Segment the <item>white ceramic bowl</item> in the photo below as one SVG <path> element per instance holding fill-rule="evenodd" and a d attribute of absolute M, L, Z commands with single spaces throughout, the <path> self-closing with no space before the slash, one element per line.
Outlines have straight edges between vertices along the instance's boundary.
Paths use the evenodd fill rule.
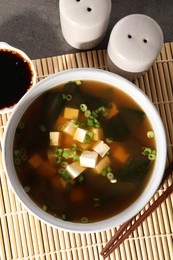
<path fill-rule="evenodd" d="M 73 69 L 52 75 L 36 84 L 36 86 L 30 90 L 24 95 L 15 108 L 6 126 L 3 141 L 3 163 L 6 174 L 14 192 L 20 200 L 31 213 L 46 223 L 57 228 L 68 231 L 77 232 L 95 232 L 105 230 L 119 225 L 127 221 L 139 212 L 150 200 L 160 185 L 164 173 L 166 158 L 166 140 L 165 131 L 160 116 L 155 107 L 147 96 L 137 87 L 129 81 L 113 73 L 97 69 Z M 12 149 L 14 136 L 16 127 L 22 115 L 29 105 L 42 93 L 50 89 L 59 84 L 65 83 L 72 80 L 87 80 L 94 80 L 108 83 L 122 90 L 132 97 L 141 107 L 144 110 L 150 121 L 155 134 L 156 142 L 157 156 L 153 173 L 145 189 L 141 195 L 133 204 L 123 211 L 115 216 L 105 220 L 93 223 L 83 224 L 74 223 L 58 219 L 45 212 L 37 206 L 27 195 L 21 185 L 15 172 L 15 168 L 13 162 L 13 153 Z"/>

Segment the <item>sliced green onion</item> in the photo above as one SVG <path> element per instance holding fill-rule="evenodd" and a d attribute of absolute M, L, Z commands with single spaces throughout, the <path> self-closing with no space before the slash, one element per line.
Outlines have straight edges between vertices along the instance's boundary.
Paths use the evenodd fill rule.
<path fill-rule="evenodd" d="M 107 144 L 108 143 L 112 143 L 113 142 L 113 138 L 109 137 L 107 138 L 106 139 Z"/>
<path fill-rule="evenodd" d="M 62 97 L 65 101 L 66 97 L 66 96 L 63 92 L 62 94 Z"/>
<path fill-rule="evenodd" d="M 73 127 L 76 128 L 78 128 L 80 124 L 78 121 L 74 121 L 73 123 Z"/>
<path fill-rule="evenodd" d="M 28 160 L 28 156 L 26 154 L 22 154 L 24 155 L 21 155 L 20 159 L 21 157 L 21 161 L 27 161 Z"/>
<path fill-rule="evenodd" d="M 96 111 L 101 112 L 101 111 L 105 111 L 105 107 L 103 106 L 99 107 Z"/>
<path fill-rule="evenodd" d="M 117 179 L 113 179 L 109 181 L 114 184 L 115 183 L 117 183 Z"/>
<path fill-rule="evenodd" d="M 94 134 L 92 131 L 89 131 L 85 134 L 91 138 L 93 138 Z"/>
<path fill-rule="evenodd" d="M 46 133 L 47 131 L 46 127 L 42 124 L 38 126 L 40 127 L 39 128 L 42 133 Z"/>
<path fill-rule="evenodd" d="M 58 171 L 59 174 L 64 174 L 65 173 L 65 169 L 63 168 L 59 168 Z"/>
<path fill-rule="evenodd" d="M 110 172 L 107 173 L 107 177 L 109 180 L 113 180 L 114 178 L 114 174 Z"/>
<path fill-rule="evenodd" d="M 69 192 L 72 190 L 72 184 L 68 182 L 65 187 L 65 189 L 68 193 Z"/>
<path fill-rule="evenodd" d="M 61 220 L 66 220 L 67 218 L 66 214 L 64 212 L 61 217 L 63 219 Z"/>
<path fill-rule="evenodd" d="M 31 189 L 30 186 L 25 186 L 24 189 L 26 193 L 30 192 Z"/>
<path fill-rule="evenodd" d="M 69 94 L 67 95 L 66 96 L 67 101 L 70 101 L 72 99 L 72 95 Z"/>
<path fill-rule="evenodd" d="M 20 158 L 15 158 L 14 161 L 15 165 L 20 165 L 21 161 Z"/>
<path fill-rule="evenodd" d="M 100 128 L 100 123 L 98 121 L 95 125 L 95 128 Z"/>
<path fill-rule="evenodd" d="M 20 150 L 21 154 L 25 154 L 26 156 L 27 152 L 27 151 L 25 147 L 21 147 Z"/>
<path fill-rule="evenodd" d="M 101 175 L 105 177 L 106 177 L 107 173 L 106 169 L 105 169 L 101 171 Z"/>
<path fill-rule="evenodd" d="M 76 154 L 73 156 L 73 161 L 79 161 L 80 155 Z"/>
<path fill-rule="evenodd" d="M 62 157 L 58 157 L 56 160 L 57 165 L 58 164 L 62 162 Z"/>
<path fill-rule="evenodd" d="M 61 164 L 62 168 L 66 168 L 68 165 L 69 164 L 65 161 L 61 162 Z"/>
<path fill-rule="evenodd" d="M 98 113 L 96 111 L 92 111 L 91 113 L 94 118 L 97 118 L 98 117 Z"/>
<path fill-rule="evenodd" d="M 59 156 L 61 156 L 63 153 L 63 149 L 59 148 L 56 150 L 56 154 Z"/>
<path fill-rule="evenodd" d="M 90 116 L 88 119 L 87 117 L 87 126 L 92 127 L 94 126 L 94 123 L 92 118 L 91 120 Z"/>
<path fill-rule="evenodd" d="M 58 131 L 63 131 L 65 127 L 64 125 L 59 125 L 58 127 Z"/>
<path fill-rule="evenodd" d="M 45 205 L 43 205 L 42 208 L 43 211 L 47 211 L 47 206 Z"/>
<path fill-rule="evenodd" d="M 76 144 L 72 144 L 70 148 L 71 151 L 76 151 L 77 149 L 77 145 Z"/>
<path fill-rule="evenodd" d="M 85 116 L 86 117 L 92 116 L 91 115 L 91 111 L 90 110 L 86 110 L 84 114 Z"/>
<path fill-rule="evenodd" d="M 107 166 L 106 169 L 107 172 L 111 172 L 112 170 L 110 166 Z"/>
<path fill-rule="evenodd" d="M 149 160 L 155 160 L 156 159 L 156 155 L 154 154 L 149 154 L 148 157 Z"/>
<path fill-rule="evenodd" d="M 144 149 L 142 153 L 143 155 L 147 155 L 151 154 L 152 150 L 149 148 L 144 147 L 143 149 Z"/>
<path fill-rule="evenodd" d="M 61 177 L 65 180 L 69 180 L 70 178 L 70 176 L 68 172 L 66 171 L 60 173 Z"/>
<path fill-rule="evenodd" d="M 89 221 L 87 217 L 82 217 L 81 220 L 82 223 L 88 223 Z"/>
<path fill-rule="evenodd" d="M 155 155 L 157 154 L 156 150 L 152 150 L 152 154 L 156 154 Z"/>
<path fill-rule="evenodd" d="M 87 105 L 85 104 L 81 104 L 80 107 L 81 111 L 85 112 L 87 109 Z"/>
<path fill-rule="evenodd" d="M 21 130 L 22 129 L 24 129 L 25 125 L 25 123 L 21 121 L 21 123 L 20 121 L 17 127 L 17 128 Z"/>
<path fill-rule="evenodd" d="M 101 202 L 99 198 L 93 198 L 93 204 L 94 202 L 93 206 L 95 207 L 99 207 L 101 204 Z"/>
<path fill-rule="evenodd" d="M 18 149 L 15 149 L 14 152 L 14 156 L 19 157 L 20 157 L 21 153 Z"/>
<path fill-rule="evenodd" d="M 105 109 L 104 113 L 103 111 L 103 116 L 106 117 L 109 115 L 110 111 L 111 110 Z"/>
<path fill-rule="evenodd" d="M 67 159 L 69 158 L 71 153 L 70 150 L 71 149 L 66 148 L 68 149 L 64 149 L 63 152 L 62 156 Z"/>
<path fill-rule="evenodd" d="M 154 132 L 152 130 L 147 132 L 147 137 L 150 138 L 154 138 Z"/>
<path fill-rule="evenodd" d="M 82 175 L 81 174 L 78 178 L 79 183 L 83 182 L 84 180 L 84 176 Z"/>

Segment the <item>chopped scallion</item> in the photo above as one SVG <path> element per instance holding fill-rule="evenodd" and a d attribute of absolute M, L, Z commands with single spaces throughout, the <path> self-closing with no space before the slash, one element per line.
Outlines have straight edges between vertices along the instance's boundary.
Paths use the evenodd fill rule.
<path fill-rule="evenodd" d="M 42 208 L 43 211 L 47 211 L 47 206 L 45 205 L 43 205 Z"/>
<path fill-rule="evenodd" d="M 85 112 L 87 109 L 87 105 L 85 104 L 81 104 L 80 107 L 81 111 Z"/>
<path fill-rule="evenodd" d="M 149 154 L 148 157 L 149 160 L 155 160 L 156 159 L 156 155 L 154 154 Z"/>
<path fill-rule="evenodd" d="M 61 217 L 63 219 L 61 220 L 66 220 L 67 218 L 66 214 L 64 212 Z"/>
<path fill-rule="evenodd" d="M 62 168 L 66 168 L 68 165 L 69 164 L 65 161 L 64 160 L 61 164 Z"/>
<path fill-rule="evenodd" d="M 20 165 L 21 162 L 20 157 L 19 159 L 18 157 L 14 159 L 15 166 L 16 165 Z"/>
<path fill-rule="evenodd" d="M 154 132 L 152 130 L 147 132 L 147 137 L 150 138 L 154 138 Z"/>
<path fill-rule="evenodd" d="M 148 155 L 151 154 L 152 150 L 150 148 L 144 147 L 143 150 L 142 154 L 144 155 Z"/>
<path fill-rule="evenodd" d="M 70 149 L 66 148 L 68 149 L 64 149 L 63 152 L 62 156 L 67 159 L 69 158 L 71 153 Z"/>
<path fill-rule="evenodd" d="M 114 174 L 110 172 L 107 173 L 107 177 L 109 180 L 113 180 L 114 178 Z"/>
<path fill-rule="evenodd" d="M 81 220 L 82 223 L 88 223 L 89 221 L 87 217 L 82 217 Z"/>
<path fill-rule="evenodd" d="M 24 189 L 26 193 L 30 192 L 31 189 L 30 186 L 25 186 Z"/>
<path fill-rule="evenodd" d="M 72 99 L 72 95 L 69 94 L 67 95 L 66 96 L 67 101 L 70 101 Z"/>
<path fill-rule="evenodd" d="M 39 128 L 42 133 L 46 133 L 47 131 L 46 127 L 42 124 L 38 126 L 40 127 Z"/>
<path fill-rule="evenodd" d="M 19 157 L 20 157 L 21 153 L 17 148 L 15 151 L 14 149 L 14 156 Z"/>
<path fill-rule="evenodd" d="M 76 144 L 72 144 L 70 148 L 71 151 L 76 151 L 77 149 L 77 145 Z"/>
<path fill-rule="evenodd" d="M 112 143 L 113 142 L 113 138 L 109 137 L 107 138 L 106 139 L 107 144 L 108 143 Z"/>
<path fill-rule="evenodd" d="M 91 111 L 90 110 L 86 110 L 84 114 L 86 116 L 84 117 L 89 117 L 91 115 Z"/>
<path fill-rule="evenodd" d="M 78 154 L 74 154 L 73 159 L 73 161 L 79 161 L 80 156 Z"/>

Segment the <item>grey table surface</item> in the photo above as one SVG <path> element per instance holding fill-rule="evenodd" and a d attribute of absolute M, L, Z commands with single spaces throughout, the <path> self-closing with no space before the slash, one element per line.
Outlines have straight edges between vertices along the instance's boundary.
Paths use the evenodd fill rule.
<path fill-rule="evenodd" d="M 4 41 L 26 52 L 31 59 L 36 59 L 70 53 L 80 52 L 79 51 L 70 46 L 64 39 L 61 30 L 59 15 L 59 0 L 0 0 L 0 41 Z M 106 49 L 111 31 L 116 23 L 122 18 L 130 14 L 138 13 L 147 15 L 153 18 L 160 26 L 163 32 L 164 38 L 164 42 L 169 42 L 173 41 L 173 0 L 132 0 L 134 1 L 126 0 L 112 0 L 112 10 L 108 29 L 103 41 L 93 49 Z"/>

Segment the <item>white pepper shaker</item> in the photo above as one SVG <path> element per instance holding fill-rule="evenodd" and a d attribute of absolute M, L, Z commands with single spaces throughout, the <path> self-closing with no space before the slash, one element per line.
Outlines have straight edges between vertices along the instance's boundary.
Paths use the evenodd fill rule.
<path fill-rule="evenodd" d="M 109 40 L 107 50 L 107 65 L 109 70 L 126 78 L 130 80 L 134 80 L 144 74 L 150 67 L 154 62 L 161 51 L 163 44 L 163 34 L 161 29 L 157 22 L 150 17 L 142 14 L 133 14 L 125 17 L 118 21 L 113 28 Z"/>
<path fill-rule="evenodd" d="M 85 50 L 93 48 L 99 44 L 103 39 L 107 30 L 110 18 L 111 9 L 112 5 L 111 0 L 60 0 L 59 2 L 60 18 L 60 22 L 63 35 L 68 44 L 77 49 L 81 49 Z"/>

